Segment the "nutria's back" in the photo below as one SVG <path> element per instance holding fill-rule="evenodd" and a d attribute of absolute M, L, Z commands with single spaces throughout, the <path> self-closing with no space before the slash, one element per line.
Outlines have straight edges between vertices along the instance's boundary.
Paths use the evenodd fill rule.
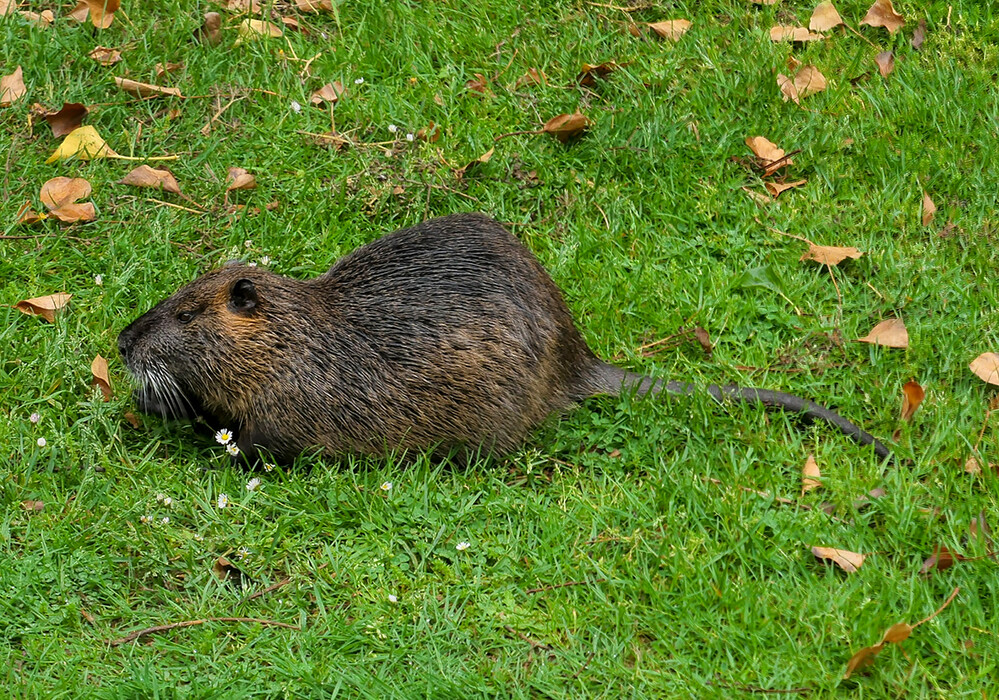
<path fill-rule="evenodd" d="M 233 264 L 198 278 L 128 326 L 118 338 L 122 355 L 140 386 L 137 396 L 144 409 L 181 417 L 201 413 L 237 432 L 239 448 L 253 456 L 258 446 L 280 459 L 287 459 L 316 446 L 335 453 L 351 451 L 375 454 L 394 448 L 463 445 L 501 451 L 515 447 L 545 416 L 591 394 L 618 389 L 625 374 L 598 361 L 583 341 L 555 284 L 527 248 L 496 222 L 482 215 L 466 214 L 435 219 L 386 236 L 343 257 L 325 274 L 307 282 L 281 277 L 262 269 Z"/>

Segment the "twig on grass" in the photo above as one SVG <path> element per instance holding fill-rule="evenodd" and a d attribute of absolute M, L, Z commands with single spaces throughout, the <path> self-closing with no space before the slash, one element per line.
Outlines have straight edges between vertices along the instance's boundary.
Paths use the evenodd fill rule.
<path fill-rule="evenodd" d="M 240 605 L 255 599 L 282 587 L 289 584 L 291 581 L 290 577 L 269 586 L 262 590 L 253 593 L 240 601 Z"/>
<path fill-rule="evenodd" d="M 587 667 L 594 657 L 596 653 L 590 652 L 582 666 L 573 674 L 572 679 L 576 680 L 579 676 Z"/>
<path fill-rule="evenodd" d="M 300 631 L 300 627 L 286 623 L 256 618 L 238 617 L 212 617 L 202 619 L 190 620 L 161 625 L 138 630 L 118 639 L 108 642 L 110 646 L 116 646 L 133 641 L 145 636 L 174 629 L 194 626 L 210 622 L 236 622 L 255 623 L 267 626 L 273 626 Z"/>
<path fill-rule="evenodd" d="M 558 584 L 544 586 L 528 590 L 525 592 L 529 595 L 565 587 L 588 584 L 596 584 L 606 582 L 606 578 L 602 578 L 589 581 L 585 580 L 579 581 L 571 581 Z"/>
<path fill-rule="evenodd" d="M 542 649 L 548 651 L 552 651 L 552 648 L 548 645 L 536 641 L 528 637 L 522 633 L 516 630 L 511 625 L 504 625 L 504 629 L 508 632 L 518 637 L 532 646 L 532 648 Z"/>

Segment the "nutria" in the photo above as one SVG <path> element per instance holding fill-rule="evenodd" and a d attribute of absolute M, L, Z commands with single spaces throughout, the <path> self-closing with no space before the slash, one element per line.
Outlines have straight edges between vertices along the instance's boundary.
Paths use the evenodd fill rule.
<path fill-rule="evenodd" d="M 627 391 L 688 394 L 698 389 L 684 382 L 653 380 L 600 361 L 583 340 L 555 283 L 530 251 L 497 222 L 483 215 L 465 214 L 438 218 L 385 236 L 346 255 L 322 276 L 302 282 L 260 268 L 231 264 L 199 277 L 126 327 L 117 339 L 120 353 L 138 385 L 136 396 L 141 409 L 176 418 L 201 416 L 236 433 L 236 443 L 246 458 L 255 462 L 259 449 L 284 462 L 317 446 L 330 453 L 384 454 L 386 450 L 440 446 L 502 452 L 515 448 L 547 416 L 589 396 Z M 824 420 L 884 457 L 890 454 L 884 445 L 849 421 L 816 403 L 775 391 L 711 385 L 704 390 L 716 398 L 765 403 Z"/>

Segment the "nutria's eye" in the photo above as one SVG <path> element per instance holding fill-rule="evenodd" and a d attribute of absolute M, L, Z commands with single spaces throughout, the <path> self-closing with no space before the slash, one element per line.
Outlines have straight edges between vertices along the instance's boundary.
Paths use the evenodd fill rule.
<path fill-rule="evenodd" d="M 196 314 L 190 311 L 183 311 L 178 313 L 176 318 L 181 324 L 186 324 L 193 320 Z"/>

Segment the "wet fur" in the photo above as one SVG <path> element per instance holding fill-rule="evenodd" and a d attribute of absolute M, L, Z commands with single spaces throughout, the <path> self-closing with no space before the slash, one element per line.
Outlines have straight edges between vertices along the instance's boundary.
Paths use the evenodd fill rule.
<path fill-rule="evenodd" d="M 546 416 L 598 393 L 616 394 L 628 386 L 643 392 L 691 393 L 693 385 L 652 380 L 609 365 L 596 358 L 577 330 L 558 288 L 530 251 L 498 223 L 480 214 L 446 216 L 384 236 L 340 259 L 326 274 L 306 282 L 278 276 L 264 269 L 232 264 L 198 278 L 130 324 L 119 336 L 119 349 L 138 386 L 136 397 L 141 409 L 177 419 L 204 415 L 216 425 L 236 430 L 238 446 L 249 459 L 255 459 L 259 448 L 285 462 L 316 446 L 332 453 L 384 454 L 389 448 L 467 447 L 503 453 L 517 447 Z M 828 422 L 885 456 L 889 450 L 857 426 L 818 405 L 781 392 L 713 386 L 705 389 L 717 398 L 732 398 L 788 408 Z M 177 318 L 184 312 L 195 315 L 185 324 Z"/>

